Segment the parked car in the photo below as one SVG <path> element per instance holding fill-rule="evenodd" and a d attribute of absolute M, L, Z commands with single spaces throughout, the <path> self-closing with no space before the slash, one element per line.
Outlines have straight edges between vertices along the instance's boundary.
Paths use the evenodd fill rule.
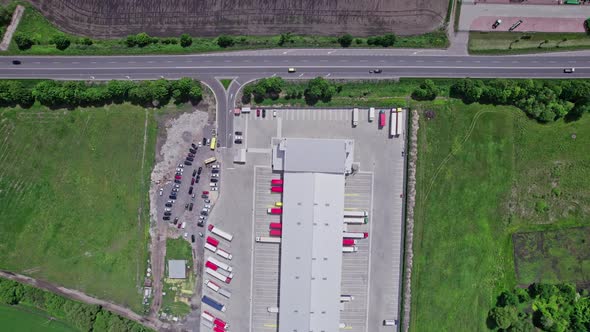
<path fill-rule="evenodd" d="M 189 148 L 189 152 L 193 154 L 197 153 L 196 152 L 196 150 L 191 148 L 190 150 Z"/>
<path fill-rule="evenodd" d="M 195 241 L 195 236 L 193 233 L 191 236 L 191 242 L 194 243 Z"/>
<path fill-rule="evenodd" d="M 208 216 L 208 211 L 205 210 L 204 212 L 203 210 L 199 213 L 203 216 Z"/>
<path fill-rule="evenodd" d="M 210 200 L 209 199 L 205 199 L 204 202 L 208 204 L 210 203 Z"/>
<path fill-rule="evenodd" d="M 273 110 L 273 117 L 276 117 L 277 115 L 277 111 L 275 110 Z"/>
<path fill-rule="evenodd" d="M 185 210 L 188 210 L 189 206 L 189 203 L 186 203 L 185 206 Z"/>
<path fill-rule="evenodd" d="M 182 223 L 178 223 L 177 226 L 178 229 L 180 229 L 182 225 Z"/>
<path fill-rule="evenodd" d="M 243 142 L 241 138 L 236 138 L 234 141 L 235 144 L 242 144 Z"/>
<path fill-rule="evenodd" d="M 197 175 L 197 170 L 195 170 L 197 169 L 193 170 L 192 176 L 195 177 L 196 173 Z"/>
<path fill-rule="evenodd" d="M 216 191 L 219 189 L 216 187 L 212 187 L 211 189 L 212 191 Z"/>
<path fill-rule="evenodd" d="M 194 161 L 194 158 L 189 156 L 187 156 L 186 160 L 191 161 L 191 162 Z"/>
<path fill-rule="evenodd" d="M 169 208 L 165 208 L 164 211 L 169 212 L 171 212 L 171 209 Z"/>
<path fill-rule="evenodd" d="M 163 216 L 163 220 L 167 220 L 166 221 L 170 220 L 170 217 L 168 216 Z"/>
<path fill-rule="evenodd" d="M 188 194 L 191 195 L 192 195 L 193 189 L 192 185 L 189 189 Z"/>
<path fill-rule="evenodd" d="M 219 169 L 212 169 L 212 174 L 217 174 L 221 171 Z"/>
<path fill-rule="evenodd" d="M 216 183 L 220 180 L 217 178 L 212 178 L 211 177 L 210 182 L 215 183 Z"/>
<path fill-rule="evenodd" d="M 178 192 L 179 190 L 179 188 L 172 188 L 172 192 Z"/>
<path fill-rule="evenodd" d="M 209 193 L 209 191 L 202 191 L 203 196 L 204 195 L 208 195 Z"/>
<path fill-rule="evenodd" d="M 178 184 L 182 183 L 181 182 L 179 179 L 175 179 L 174 182 Z"/>
<path fill-rule="evenodd" d="M 202 196 L 201 194 L 201 198 L 205 198 L 203 199 L 208 198 L 208 195 L 203 194 Z"/>
<path fill-rule="evenodd" d="M 183 178 L 182 177 L 181 175 L 175 175 L 175 179 L 179 180 Z"/>
<path fill-rule="evenodd" d="M 192 178 L 191 181 L 191 186 L 194 185 L 195 179 L 196 178 Z"/>
<path fill-rule="evenodd" d="M 169 198 L 175 200 L 177 199 L 177 196 L 175 195 L 171 195 L 173 194 L 169 195 Z"/>
<path fill-rule="evenodd" d="M 167 212 L 169 211 L 165 212 L 164 211 L 164 216 L 171 216 L 171 212 Z"/>
<path fill-rule="evenodd" d="M 219 177 L 219 173 L 214 173 L 210 175 L 213 177 Z"/>
<path fill-rule="evenodd" d="M 164 205 L 167 207 L 172 207 L 172 203 L 169 202 Z"/>
<path fill-rule="evenodd" d="M 205 221 L 203 220 L 199 220 L 197 224 L 199 227 L 204 227 L 204 225 Z"/>
<path fill-rule="evenodd" d="M 237 136 L 241 136 L 242 135 L 242 131 L 235 131 L 235 135 Z"/>
<path fill-rule="evenodd" d="M 193 205 L 194 207 L 193 203 L 190 203 L 189 207 L 189 211 L 192 211 L 193 209 Z"/>
<path fill-rule="evenodd" d="M 195 157 L 195 155 L 191 153 L 188 153 L 188 157 Z"/>
<path fill-rule="evenodd" d="M 160 196 L 164 195 L 163 194 L 163 188 L 160 188 L 159 195 Z"/>
<path fill-rule="evenodd" d="M 193 149 L 197 149 L 197 146 L 193 143 L 191 143 L 191 145 Z"/>
<path fill-rule="evenodd" d="M 202 170 L 202 167 L 199 167 L 198 170 L 198 174 L 201 174 Z"/>
<path fill-rule="evenodd" d="M 202 145 L 205 146 L 207 141 L 206 137 L 205 139 L 204 137 L 202 140 Z"/>
<path fill-rule="evenodd" d="M 181 186 L 178 184 L 176 184 L 172 187 L 174 188 L 178 188 Z"/>
<path fill-rule="evenodd" d="M 256 112 L 256 116 L 259 117 L 260 117 L 261 110 L 259 109 L 257 109 Z"/>
<path fill-rule="evenodd" d="M 174 222 L 174 224 L 177 224 L 179 220 L 179 218 L 177 217 L 175 217 Z"/>
<path fill-rule="evenodd" d="M 220 165 L 219 164 L 216 164 L 212 165 L 212 168 L 215 169 L 219 169 L 220 167 Z"/>
<path fill-rule="evenodd" d="M 185 163 L 184 161 L 185 165 L 190 166 L 192 165 L 192 162 L 188 160 L 185 160 Z"/>
<path fill-rule="evenodd" d="M 211 209 L 211 205 L 209 204 L 205 204 L 204 208 L 209 209 Z"/>
<path fill-rule="evenodd" d="M 178 164 L 179 169 L 180 168 L 184 168 L 184 165 L 180 164 Z"/>
<path fill-rule="evenodd" d="M 266 116 L 266 109 L 262 109 L 262 117 L 265 118 Z"/>

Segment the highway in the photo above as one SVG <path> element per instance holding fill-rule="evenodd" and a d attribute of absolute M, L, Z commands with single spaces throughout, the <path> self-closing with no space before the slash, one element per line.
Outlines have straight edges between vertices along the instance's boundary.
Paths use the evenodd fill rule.
<path fill-rule="evenodd" d="M 187 76 L 199 79 L 213 90 L 217 100 L 219 142 L 222 147 L 231 147 L 233 131 L 230 110 L 235 106 L 235 99 L 244 83 L 262 77 L 279 76 L 289 79 L 307 79 L 319 76 L 335 79 L 390 79 L 402 77 L 474 77 L 537 78 L 590 78 L 590 57 L 572 54 L 561 54 L 522 56 L 470 56 L 448 55 L 443 51 L 403 50 L 388 52 L 381 50 L 356 50 L 344 53 L 340 50 L 270 50 L 192 55 L 132 56 L 45 56 L 15 57 L 9 56 L 0 58 L 0 78 L 40 78 L 64 80 L 100 80 L 123 79 L 138 80 L 163 78 L 174 79 Z M 235 78 L 227 93 L 220 83 L 219 78 Z M 382 74 L 370 74 L 369 69 L 382 68 Z M 575 73 L 567 74 L 562 69 L 576 67 Z M 11 61 L 18 58 L 23 63 L 15 66 Z M 296 73 L 287 73 L 289 67 L 296 68 Z"/>

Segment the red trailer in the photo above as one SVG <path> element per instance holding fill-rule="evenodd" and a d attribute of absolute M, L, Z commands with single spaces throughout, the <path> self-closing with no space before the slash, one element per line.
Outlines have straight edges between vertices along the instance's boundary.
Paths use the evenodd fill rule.
<path fill-rule="evenodd" d="M 275 229 L 271 229 L 269 233 L 270 236 L 273 237 L 281 237 L 282 233 L 282 231 L 280 230 Z"/>
<path fill-rule="evenodd" d="M 270 229 L 276 229 L 281 230 L 282 228 L 282 224 L 280 223 L 270 223 Z"/>
<path fill-rule="evenodd" d="M 206 262 L 206 267 L 210 268 L 211 269 L 216 271 L 218 268 L 217 266 L 209 261 Z"/>
<path fill-rule="evenodd" d="M 228 325 L 227 323 L 222 320 L 218 318 L 215 318 L 214 323 L 216 327 L 217 326 L 223 329 L 227 329 Z"/>
<path fill-rule="evenodd" d="M 278 215 L 282 214 L 282 208 L 268 208 L 267 211 L 268 214 Z"/>
<path fill-rule="evenodd" d="M 381 128 L 385 127 L 386 123 L 386 115 L 384 111 L 382 109 L 379 113 L 379 127 Z"/>
<path fill-rule="evenodd" d="M 219 240 L 216 239 L 210 236 L 208 236 L 206 241 L 213 246 L 216 247 L 219 245 Z"/>
<path fill-rule="evenodd" d="M 280 193 L 284 192 L 283 191 L 283 187 L 281 186 L 275 186 L 271 187 L 271 192 Z"/>
<path fill-rule="evenodd" d="M 214 332 L 226 332 L 222 327 L 215 325 L 213 329 Z"/>
<path fill-rule="evenodd" d="M 276 186 L 282 186 L 283 184 L 283 180 L 281 179 L 272 179 L 271 181 L 271 185 Z"/>
<path fill-rule="evenodd" d="M 354 239 L 349 239 L 346 238 L 345 240 L 344 238 L 342 242 L 343 246 L 352 246 L 356 245 L 356 240 Z"/>

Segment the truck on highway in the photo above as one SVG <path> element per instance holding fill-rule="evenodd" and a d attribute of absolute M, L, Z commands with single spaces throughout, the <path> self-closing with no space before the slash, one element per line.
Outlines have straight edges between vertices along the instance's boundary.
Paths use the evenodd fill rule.
<path fill-rule="evenodd" d="M 256 242 L 263 243 L 281 243 L 281 239 L 280 238 L 272 237 L 257 237 L 255 238 Z"/>
<path fill-rule="evenodd" d="M 385 112 L 384 110 L 380 110 L 379 113 L 379 128 L 381 128 L 385 127 L 386 123 L 386 117 Z"/>
<path fill-rule="evenodd" d="M 354 108 L 352 114 L 352 126 L 355 127 L 358 125 L 359 117 L 359 112 L 358 108 Z"/>
<path fill-rule="evenodd" d="M 208 236 L 206 240 L 207 243 L 215 247 L 217 247 L 219 244 L 219 240 L 216 239 L 216 238 L 209 236 Z"/>
<path fill-rule="evenodd" d="M 363 239 L 368 237 L 368 233 L 366 232 L 344 232 L 343 234 L 343 238 L 354 239 Z"/>
<path fill-rule="evenodd" d="M 209 288 L 215 292 L 218 292 L 220 288 L 220 286 L 213 282 L 209 280 L 205 280 L 205 285 Z"/>
<path fill-rule="evenodd" d="M 282 231 L 281 230 L 271 229 L 269 232 L 269 236 L 274 237 L 281 237 L 282 233 Z"/>
<path fill-rule="evenodd" d="M 268 214 L 278 215 L 282 214 L 282 208 L 268 208 L 267 211 Z"/>
<path fill-rule="evenodd" d="M 216 253 L 220 256 L 228 260 L 231 260 L 233 256 L 232 254 L 224 250 L 220 249 L 218 249 Z"/>
<path fill-rule="evenodd" d="M 354 246 L 345 246 L 347 247 L 342 247 L 342 252 L 345 253 L 351 253 L 356 252 L 358 251 L 358 247 Z"/>
<path fill-rule="evenodd" d="M 220 261 L 213 257 L 209 257 L 208 260 L 208 262 L 210 262 L 214 264 L 218 267 L 229 272 L 232 272 L 233 268 L 227 264 Z"/>
<path fill-rule="evenodd" d="M 206 304 L 219 311 L 224 312 L 226 311 L 226 309 L 224 305 L 205 295 L 202 298 L 202 302 Z"/>
<path fill-rule="evenodd" d="M 225 239 L 226 240 L 231 242 L 233 238 L 233 235 L 230 234 L 213 225 L 210 224 L 208 227 L 208 230 L 214 234 L 215 234 Z"/>
<path fill-rule="evenodd" d="M 365 218 L 345 218 L 343 222 L 346 224 L 367 224 L 368 222 L 368 217 L 363 217 Z"/>
<path fill-rule="evenodd" d="M 283 180 L 281 179 L 272 179 L 271 181 L 271 185 L 276 186 L 282 186 L 283 184 Z"/>
<path fill-rule="evenodd" d="M 233 275 L 234 274 L 230 274 L 230 276 L 227 276 L 219 272 L 209 268 L 206 268 L 205 270 L 207 274 L 223 282 L 228 284 L 231 282 Z"/>
<path fill-rule="evenodd" d="M 403 113 L 402 108 L 397 108 L 396 115 L 396 122 L 395 137 L 399 137 L 402 133 L 403 129 Z"/>
<path fill-rule="evenodd" d="M 355 239 L 350 239 L 344 238 L 342 241 L 342 245 L 345 246 L 353 246 L 357 244 Z"/>
<path fill-rule="evenodd" d="M 282 228 L 282 223 L 270 223 L 270 229 L 276 229 L 281 230 Z"/>
<path fill-rule="evenodd" d="M 355 218 L 360 218 L 367 217 L 368 215 L 367 211 L 361 210 L 345 210 L 344 213 L 344 217 Z"/>
<path fill-rule="evenodd" d="M 369 110 L 369 116 L 368 120 L 369 122 L 373 122 L 375 117 L 375 109 L 374 107 L 370 107 Z"/>
<path fill-rule="evenodd" d="M 283 187 L 281 186 L 272 186 L 271 188 L 271 192 L 276 193 L 282 193 L 283 191 Z"/>

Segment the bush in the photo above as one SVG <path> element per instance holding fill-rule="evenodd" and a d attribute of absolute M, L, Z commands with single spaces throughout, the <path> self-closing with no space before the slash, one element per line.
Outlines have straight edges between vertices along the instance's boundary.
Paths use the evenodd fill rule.
<path fill-rule="evenodd" d="M 328 102 L 336 92 L 336 88 L 333 83 L 321 77 L 317 77 L 311 80 L 310 80 L 304 92 L 305 100 L 308 105 L 313 105 L 320 101 Z"/>
<path fill-rule="evenodd" d="M 367 44 L 376 46 L 389 47 L 394 45 L 397 39 L 396 35 L 395 35 L 391 33 L 381 36 L 377 36 L 367 38 Z"/>
<path fill-rule="evenodd" d="M 412 93 L 412 98 L 416 100 L 434 100 L 438 94 L 438 90 L 435 84 L 432 80 L 425 80 L 425 81 L 421 83 L 419 87 L 415 89 Z"/>
<path fill-rule="evenodd" d="M 233 37 L 225 35 L 222 35 L 217 38 L 217 43 L 220 47 L 225 48 L 233 46 L 235 42 Z"/>
<path fill-rule="evenodd" d="M 187 34 L 182 34 L 180 38 L 180 45 L 183 47 L 187 47 L 192 45 L 193 41 L 191 36 Z"/>
<path fill-rule="evenodd" d="M 28 36 L 22 33 L 16 33 L 14 37 L 14 40 L 20 50 L 27 50 L 31 48 L 34 44 L 34 41 Z"/>
<path fill-rule="evenodd" d="M 11 22 L 12 16 L 12 11 L 6 6 L 0 6 L 0 24 L 1 26 L 5 26 L 9 24 Z"/>
<path fill-rule="evenodd" d="M 282 33 L 280 36 L 278 43 L 279 46 L 284 46 L 284 44 L 289 43 L 293 43 L 294 41 L 292 34 L 289 32 L 285 33 Z"/>
<path fill-rule="evenodd" d="M 55 36 L 51 39 L 50 43 L 55 44 L 57 49 L 60 50 L 64 50 L 68 48 L 70 46 L 71 42 L 69 38 L 64 35 L 57 35 L 59 36 Z"/>
<path fill-rule="evenodd" d="M 350 34 L 346 34 L 338 38 L 338 42 L 342 47 L 346 48 L 350 46 L 352 44 L 353 38 Z"/>
<path fill-rule="evenodd" d="M 358 46 L 359 45 L 363 43 L 363 39 L 357 38 L 356 40 L 355 38 L 355 42 Z"/>
<path fill-rule="evenodd" d="M 93 45 L 93 40 L 87 37 L 86 37 L 79 39 L 79 44 L 88 46 Z"/>

